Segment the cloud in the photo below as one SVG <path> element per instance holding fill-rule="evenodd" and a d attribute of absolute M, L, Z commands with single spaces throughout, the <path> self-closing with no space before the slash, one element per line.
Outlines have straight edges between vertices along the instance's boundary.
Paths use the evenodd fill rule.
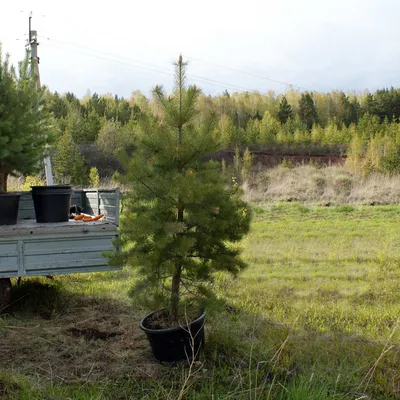
<path fill-rule="evenodd" d="M 181 0 L 138 2 L 72 1 L 63 3 L 38 0 L 35 4 L 33 25 L 41 37 L 40 48 L 42 81 L 54 90 L 74 92 L 82 96 L 88 88 L 92 91 L 117 93 L 125 96 L 138 89 L 146 93 L 157 83 L 171 85 L 172 79 L 167 70 L 180 53 L 206 62 L 192 61 L 188 73 L 208 80 L 193 78 L 206 92 L 212 94 L 239 87 L 264 91 L 271 89 L 279 92 L 286 90 L 287 86 L 220 68 L 216 64 L 321 91 L 334 89 L 353 90 L 373 89 L 385 86 L 400 86 L 400 79 L 396 71 L 400 54 L 397 42 L 400 32 L 397 16 L 400 10 L 400 2 L 393 0 L 302 0 L 283 0 L 278 2 L 269 0 L 226 1 L 204 0 L 200 3 Z M 4 4 L 0 19 L 0 37 L 5 51 L 12 53 L 14 62 L 24 56 L 23 35 L 27 30 L 27 14 L 19 13 L 20 9 L 29 10 L 33 3 L 22 0 L 17 8 L 11 3 Z"/>

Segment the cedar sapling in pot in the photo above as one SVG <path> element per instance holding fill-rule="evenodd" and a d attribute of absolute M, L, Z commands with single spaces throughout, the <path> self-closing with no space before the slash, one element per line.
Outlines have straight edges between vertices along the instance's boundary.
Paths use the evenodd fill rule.
<path fill-rule="evenodd" d="M 3 193 L 1 202 L 5 201 L 9 203 L 10 194 L 4 195 L 7 191 L 7 183 L 9 174 L 16 172 L 27 174 L 35 172 L 39 169 L 44 150 L 53 140 L 53 136 L 51 121 L 52 117 L 47 109 L 44 96 L 46 89 L 37 89 L 37 78 L 30 66 L 28 51 L 24 60 L 19 63 L 18 73 L 10 63 L 8 54 L 3 58 L 0 42 L 0 193 Z M 0 214 L 0 221 L 4 218 Z M 5 208 L 0 207 L 0 212 Z M 8 211 L 4 212 L 9 215 Z"/>
<path fill-rule="evenodd" d="M 194 339 L 196 353 L 203 343 L 204 304 L 210 296 L 214 272 L 227 271 L 235 275 L 247 265 L 240 257 L 240 250 L 233 245 L 242 239 L 249 229 L 250 217 L 247 204 L 241 200 L 241 192 L 237 185 L 233 187 L 221 172 L 220 164 L 210 160 L 210 155 L 221 148 L 214 111 L 209 111 L 207 117 L 198 113 L 196 104 L 201 92 L 198 87 L 186 85 L 186 65 L 181 56 L 175 66 L 175 88 L 169 97 L 159 85 L 152 92 L 158 108 L 157 116 L 145 114 L 140 116 L 136 150 L 132 156 L 119 154 L 126 172 L 117 178 L 130 189 L 124 200 L 124 207 L 120 225 L 120 236 L 116 244 L 120 250 L 111 255 L 111 263 L 130 266 L 136 270 L 137 282 L 131 291 L 132 295 L 142 300 L 142 304 L 159 310 L 145 317 L 140 324 L 147 334 L 155 356 L 161 361 L 173 361 L 192 356 Z M 178 332 L 177 345 L 169 335 L 165 344 L 158 344 L 162 332 L 170 334 Z"/>

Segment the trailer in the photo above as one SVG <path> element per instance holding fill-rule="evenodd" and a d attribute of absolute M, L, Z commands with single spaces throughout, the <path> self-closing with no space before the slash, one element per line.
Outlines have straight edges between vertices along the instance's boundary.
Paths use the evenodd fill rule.
<path fill-rule="evenodd" d="M 32 198 L 30 192 L 22 192 L 19 206 L 18 221 L 16 225 L 6 225 L 0 226 L 0 311 L 10 299 L 11 285 L 11 278 L 16 278 L 104 271 L 118 270 L 122 267 L 110 266 L 103 252 L 114 250 L 113 240 L 118 236 L 118 227 L 120 208 L 120 192 L 115 189 L 86 189 L 74 191 L 71 198 L 71 205 L 77 205 L 82 207 L 84 213 L 92 215 L 104 214 L 103 221 L 86 222 L 71 220 L 67 222 L 53 223 L 37 223 Z"/>

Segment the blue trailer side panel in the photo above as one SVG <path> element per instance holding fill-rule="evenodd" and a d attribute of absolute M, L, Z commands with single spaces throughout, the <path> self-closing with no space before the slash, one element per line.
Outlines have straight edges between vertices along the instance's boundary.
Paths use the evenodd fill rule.
<path fill-rule="evenodd" d="M 86 222 L 73 220 L 60 223 L 36 223 L 33 203 L 30 193 L 23 193 L 21 197 L 18 224 L 5 226 L 0 226 L 0 278 L 48 275 L 117 270 L 121 267 L 112 267 L 108 265 L 108 260 L 103 253 L 114 250 L 113 240 L 118 236 L 119 204 L 119 190 L 106 190 L 88 189 L 74 192 L 71 203 L 83 206 L 84 212 L 95 215 L 101 213 L 106 214 L 103 221 Z"/>

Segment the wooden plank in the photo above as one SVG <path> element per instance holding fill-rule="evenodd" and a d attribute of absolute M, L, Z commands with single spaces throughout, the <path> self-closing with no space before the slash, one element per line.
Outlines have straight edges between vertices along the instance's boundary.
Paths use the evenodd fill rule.
<path fill-rule="evenodd" d="M 20 276 L 18 274 L 18 269 L 7 269 L 3 270 L 0 270 L 0 278 L 7 278 Z"/>
<path fill-rule="evenodd" d="M 99 201 L 100 205 L 101 206 L 105 206 L 117 208 L 115 199 L 113 200 L 105 200 L 100 197 Z M 87 206 L 97 207 L 97 199 L 87 199 L 84 204 Z"/>
<path fill-rule="evenodd" d="M 101 266 L 103 267 L 108 266 L 107 261 L 103 258 L 93 258 L 95 259 L 81 260 L 71 260 L 67 263 L 63 262 L 51 262 L 31 263 L 27 264 L 25 272 L 28 276 L 33 274 L 37 275 L 41 275 L 40 271 L 44 270 L 49 271 L 49 274 L 61 273 L 60 270 L 72 268 L 76 270 L 81 270 L 82 272 L 86 272 L 90 269 Z"/>
<path fill-rule="evenodd" d="M 45 268 L 38 270 L 28 270 L 25 276 L 36 276 L 57 275 L 61 275 L 81 273 L 103 272 L 112 271 L 117 271 L 122 269 L 121 267 L 117 267 L 111 266 L 105 264 L 103 265 L 89 266 L 85 266 L 85 268 L 79 267 L 69 267 L 56 269 L 45 269 Z M 4 278 L 9 276 L 3 275 Z M 2 275 L 0 271 L 0 278 Z"/>
<path fill-rule="evenodd" d="M 110 192 L 115 192 L 119 190 L 116 186 L 115 188 L 91 188 L 81 189 L 84 193 L 88 193 L 97 191 L 105 193 Z"/>
<path fill-rule="evenodd" d="M 90 257 L 84 258 L 71 259 L 70 255 L 66 254 L 58 260 L 53 259 L 50 256 L 46 257 L 40 256 L 36 257 L 26 257 L 25 259 L 26 271 L 30 271 L 40 269 L 51 269 L 56 270 L 60 268 L 74 267 L 75 268 L 80 267 L 85 268 L 86 266 L 107 265 L 109 261 L 103 257 L 101 253 L 96 253 L 94 254 L 90 254 Z"/>
<path fill-rule="evenodd" d="M 17 239 L 12 241 L 8 241 L 0 242 L 0 277 L 6 277 L 15 276 L 18 272 L 18 243 Z"/>
<path fill-rule="evenodd" d="M 2 256 L 0 259 L 0 271 L 8 270 L 9 269 L 16 270 L 17 272 L 18 268 L 18 257 L 16 253 L 15 255 L 9 256 Z"/>
<path fill-rule="evenodd" d="M 89 199 L 85 201 L 84 206 L 87 207 L 97 208 L 98 203 L 97 200 L 98 199 Z M 115 205 L 115 200 L 114 202 L 110 201 L 104 201 L 100 198 L 99 202 L 100 206 L 102 206 L 111 207 L 116 209 L 117 207 L 116 203 Z"/>
<path fill-rule="evenodd" d="M 36 219 L 35 213 L 33 209 L 29 210 L 19 210 L 18 213 L 18 220 Z"/>
<path fill-rule="evenodd" d="M 101 198 L 105 200 L 115 201 L 115 194 L 120 191 L 113 192 L 115 193 L 99 191 L 100 197 Z"/>
<path fill-rule="evenodd" d="M 17 243 L 15 240 L 12 240 L 8 241 L 0 242 L 0 253 L 1 257 L 6 257 L 19 254 L 18 253 L 18 250 Z"/>
<path fill-rule="evenodd" d="M 35 219 L 34 221 L 23 221 L 15 225 L 5 225 L 1 226 L 0 235 L 0 239 L 6 232 L 18 232 L 25 229 L 29 230 L 40 231 L 45 230 L 52 231 L 56 230 L 59 231 L 63 229 L 67 231 L 73 229 L 77 231 L 81 229 L 89 227 L 92 231 L 96 230 L 104 230 L 103 228 L 110 230 L 116 230 L 115 225 L 108 222 L 100 221 L 93 221 L 87 222 L 71 220 L 65 222 L 45 223 L 37 223 Z"/>
<path fill-rule="evenodd" d="M 48 254 L 75 253 L 83 254 L 86 251 L 101 251 L 107 248 L 109 248 L 114 236 L 106 236 L 108 237 L 100 236 L 102 237 L 81 238 L 83 237 L 69 238 L 61 238 L 57 240 L 49 240 L 45 241 L 29 240 L 25 241 L 25 254 L 33 255 L 40 254 Z"/>

